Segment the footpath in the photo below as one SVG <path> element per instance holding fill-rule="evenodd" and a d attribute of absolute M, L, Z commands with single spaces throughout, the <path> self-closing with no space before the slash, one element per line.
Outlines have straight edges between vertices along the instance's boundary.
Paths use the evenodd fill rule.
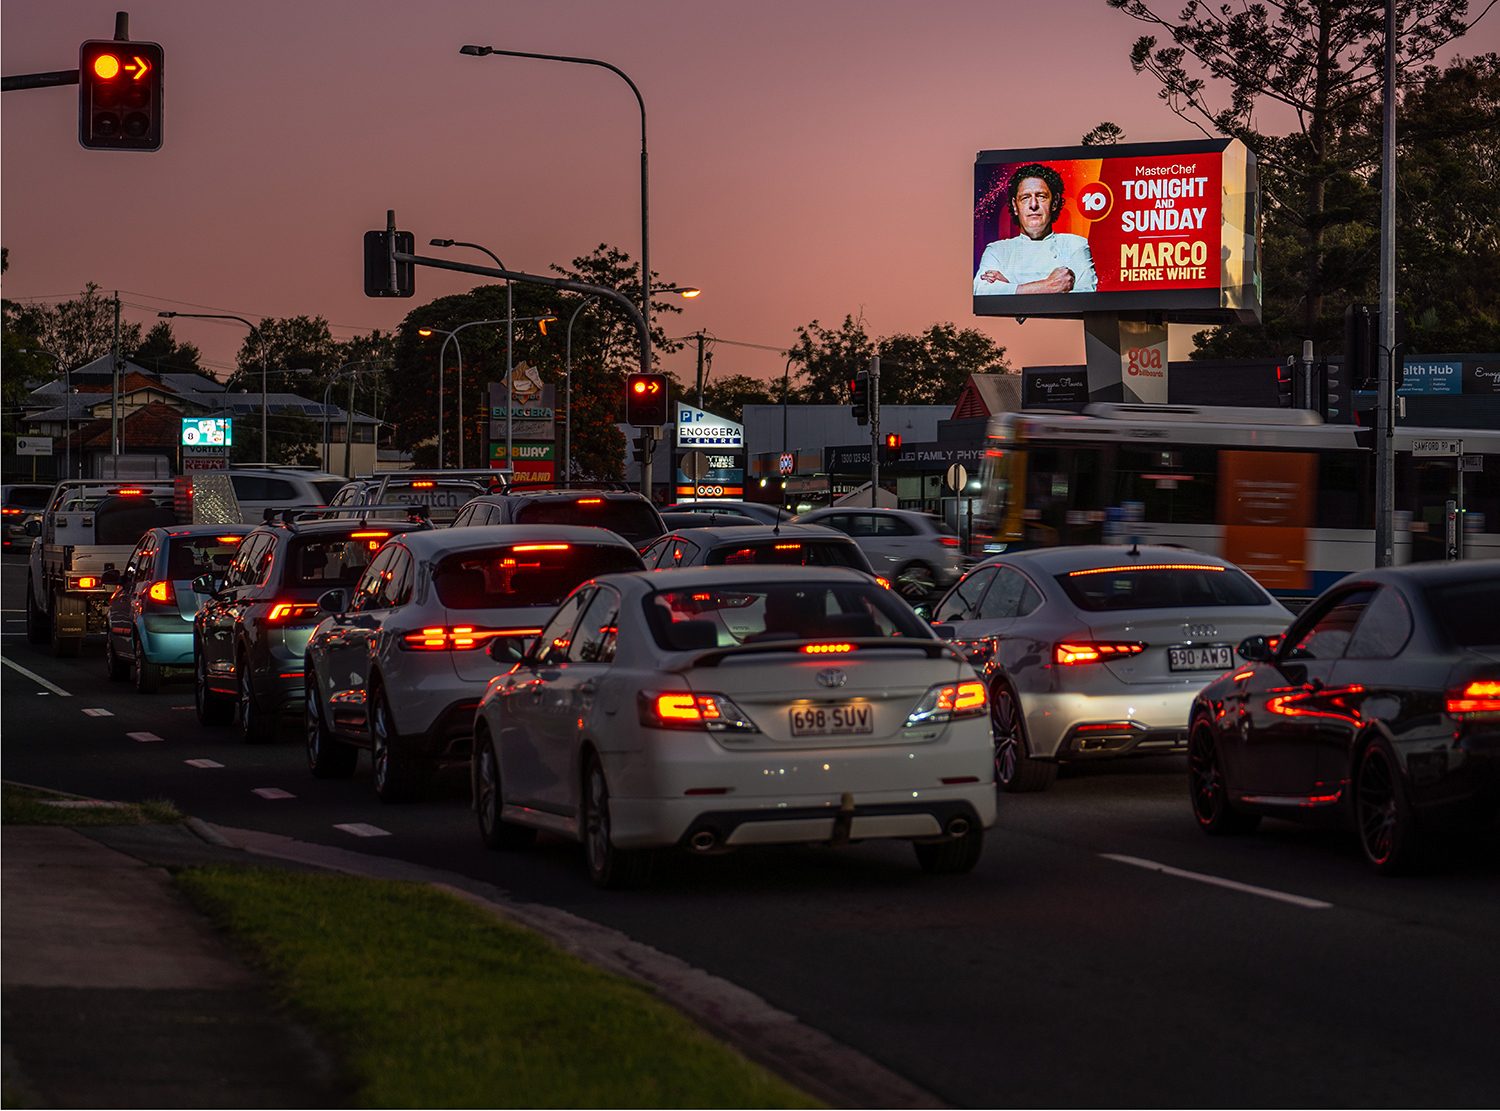
<path fill-rule="evenodd" d="M 254 831 L 219 829 L 190 818 L 186 824 L 89 827 L 6 825 L 0 843 L 4 907 L 0 918 L 0 995 L 3 999 L 5 1107 L 331 1107 L 351 1105 L 354 1090 L 327 1046 L 276 1002 L 259 976 L 174 888 L 167 869 L 212 864 L 235 864 L 321 870 L 431 884 L 539 933 L 586 961 L 644 983 L 718 1038 L 833 1107 L 943 1107 L 943 1102 L 869 1059 L 739 988 L 620 934 L 557 909 L 514 901 L 497 888 L 450 873 Z"/>

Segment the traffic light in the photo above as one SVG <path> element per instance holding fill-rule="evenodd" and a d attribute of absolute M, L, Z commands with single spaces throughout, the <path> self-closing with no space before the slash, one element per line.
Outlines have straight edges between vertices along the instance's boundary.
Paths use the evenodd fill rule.
<path fill-rule="evenodd" d="M 81 45 L 79 67 L 79 141 L 85 149 L 156 151 L 162 146 L 163 49 L 158 43 L 109 40 L 88 40 Z"/>
<path fill-rule="evenodd" d="M 412 254 L 415 250 L 414 233 L 394 230 L 367 231 L 364 236 L 364 293 L 370 297 L 409 297 L 414 295 L 414 282 L 415 264 L 396 261 L 394 268 L 395 287 L 392 289 L 392 253 L 397 252 Z"/>
<path fill-rule="evenodd" d="M 632 440 L 632 458 L 635 463 L 643 466 L 648 465 L 651 459 L 654 443 L 645 432 L 639 432 Z"/>
<path fill-rule="evenodd" d="M 857 423 L 862 426 L 869 425 L 870 379 L 868 372 L 860 371 L 849 383 L 852 411 Z"/>
<path fill-rule="evenodd" d="M 1294 388 L 1297 360 L 1295 356 L 1288 356 L 1276 369 L 1277 405 L 1281 408 L 1295 408 Z"/>
<path fill-rule="evenodd" d="M 1377 356 L 1380 345 L 1379 313 L 1376 306 L 1365 304 L 1351 304 L 1346 309 L 1344 321 L 1344 349 L 1343 362 L 1346 377 L 1352 389 L 1371 390 L 1376 389 L 1377 373 Z"/>
<path fill-rule="evenodd" d="M 639 427 L 658 427 L 667 423 L 668 405 L 668 394 L 666 376 L 661 374 L 632 373 L 626 376 L 626 423 Z"/>
<path fill-rule="evenodd" d="M 893 464 L 899 461 L 901 456 L 902 436 L 897 433 L 887 433 L 884 437 L 882 456 L 882 464 Z"/>

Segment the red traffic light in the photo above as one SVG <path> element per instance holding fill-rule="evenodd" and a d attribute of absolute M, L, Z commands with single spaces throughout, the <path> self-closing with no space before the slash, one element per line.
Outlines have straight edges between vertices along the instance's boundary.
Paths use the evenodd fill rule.
<path fill-rule="evenodd" d="M 666 378 L 660 374 L 638 374 L 628 374 L 626 385 L 626 423 L 640 427 L 658 427 L 667 423 L 668 400 Z"/>
<path fill-rule="evenodd" d="M 900 448 L 902 444 L 902 438 L 900 434 L 894 433 L 888 433 L 885 437 L 885 446 L 889 449 L 895 450 Z"/>
<path fill-rule="evenodd" d="M 79 140 L 86 149 L 157 151 L 162 143 L 162 47 L 157 43 L 110 40 L 90 40 L 81 44 L 79 66 Z"/>

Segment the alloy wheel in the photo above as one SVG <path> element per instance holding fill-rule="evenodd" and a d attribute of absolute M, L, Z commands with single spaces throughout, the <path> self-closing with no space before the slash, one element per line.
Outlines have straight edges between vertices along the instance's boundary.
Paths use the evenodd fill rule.
<path fill-rule="evenodd" d="M 586 820 L 586 842 L 591 870 L 597 875 L 605 870 L 611 846 L 610 835 L 610 821 L 608 809 L 608 792 L 602 769 L 596 760 L 590 767 L 588 782 L 588 802 Z"/>
<path fill-rule="evenodd" d="M 991 724 L 994 746 L 994 770 L 996 782 L 1001 785 L 1007 785 L 1015 779 L 1019 768 L 1022 742 L 1019 717 L 1014 697 L 1006 686 L 996 684 L 991 693 Z"/>
<path fill-rule="evenodd" d="M 1357 812 L 1360 834 L 1366 853 L 1377 866 L 1389 862 L 1395 852 L 1398 824 L 1400 817 L 1392 769 L 1384 753 L 1378 748 L 1372 748 L 1361 762 L 1358 785 Z"/>

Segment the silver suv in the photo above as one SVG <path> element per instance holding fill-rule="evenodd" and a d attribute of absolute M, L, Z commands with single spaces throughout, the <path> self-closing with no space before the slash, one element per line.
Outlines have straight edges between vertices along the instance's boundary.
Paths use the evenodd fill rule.
<path fill-rule="evenodd" d="M 928 514 L 909 510 L 843 507 L 829 507 L 806 512 L 794 518 L 795 523 L 820 525 L 844 533 L 854 539 L 878 574 L 891 580 L 893 587 L 911 602 L 919 601 L 947 588 L 961 576 L 965 563 L 958 536 L 941 520 Z"/>
<path fill-rule="evenodd" d="M 244 522 L 253 525 L 260 523 L 266 508 L 314 507 L 327 505 L 346 481 L 341 476 L 315 470 L 290 467 L 267 466 L 251 468 L 231 468 L 228 473 Z"/>

